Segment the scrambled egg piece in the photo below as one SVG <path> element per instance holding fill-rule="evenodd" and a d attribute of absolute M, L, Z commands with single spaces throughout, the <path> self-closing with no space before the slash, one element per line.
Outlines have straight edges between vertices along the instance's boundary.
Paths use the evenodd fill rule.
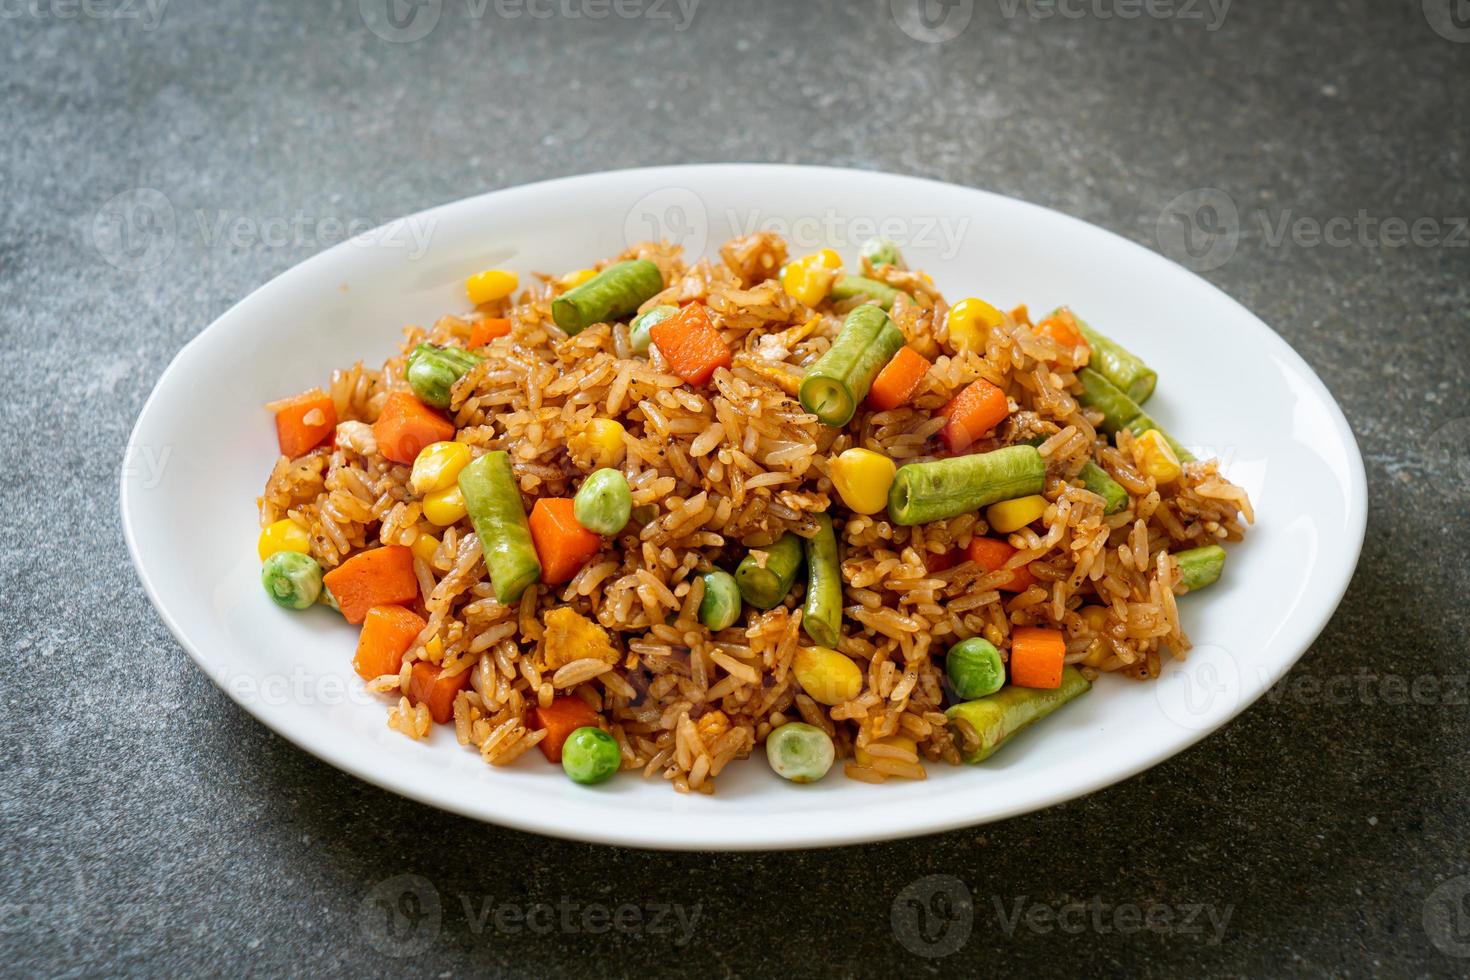
<path fill-rule="evenodd" d="M 553 671 L 568 663 L 585 658 L 595 658 L 610 664 L 617 663 L 618 654 L 604 629 L 569 607 L 558 607 L 545 613 L 543 621 L 545 629 L 543 644 L 544 669 Z"/>

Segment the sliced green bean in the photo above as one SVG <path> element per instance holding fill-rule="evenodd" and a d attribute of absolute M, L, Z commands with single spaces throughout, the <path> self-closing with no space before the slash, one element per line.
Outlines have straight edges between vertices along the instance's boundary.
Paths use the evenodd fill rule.
<path fill-rule="evenodd" d="M 636 317 L 630 324 L 630 345 L 634 355 L 647 357 L 651 343 L 651 328 L 661 322 L 676 314 L 679 310 L 678 306 L 664 304 L 657 306 Z"/>
<path fill-rule="evenodd" d="M 1158 374 L 1141 359 L 1113 340 L 1091 328 L 1086 322 L 1073 314 L 1073 318 L 1091 349 L 1090 366 L 1113 384 L 1137 404 L 1142 405 L 1153 394 Z M 1058 309 L 1052 315 L 1062 312 Z"/>
<path fill-rule="evenodd" d="M 1045 485 L 1045 463 L 1035 447 L 1023 444 L 1003 448 L 991 452 L 905 465 L 897 470 L 889 495 L 888 514 L 896 524 L 910 526 L 944 520 L 977 510 L 992 503 L 1040 493 Z"/>
<path fill-rule="evenodd" d="M 741 594 L 735 578 L 724 570 L 716 569 L 702 576 L 704 584 L 704 594 L 699 607 L 698 614 L 701 623 L 712 631 L 717 632 L 733 625 L 739 617 L 742 606 Z"/>
<path fill-rule="evenodd" d="M 1100 466 L 1090 460 L 1082 468 L 1079 474 L 1087 490 L 1100 496 L 1106 501 L 1105 514 L 1112 515 L 1127 505 L 1129 498 L 1127 491 L 1119 484 Z"/>
<path fill-rule="evenodd" d="M 888 238 L 879 236 L 867 240 L 861 248 L 861 254 L 875 267 L 883 265 L 888 265 L 901 269 L 906 268 L 898 245 Z"/>
<path fill-rule="evenodd" d="M 867 395 L 874 379 L 904 344 L 903 333 L 882 310 L 872 305 L 864 305 L 849 313 L 841 330 L 826 353 L 807 370 L 799 390 L 799 398 L 803 408 L 828 426 L 843 426 L 852 419 L 858 405 Z"/>
<path fill-rule="evenodd" d="M 835 749 L 831 739 L 822 729 L 803 722 L 789 722 L 771 731 L 767 736 L 765 746 L 768 760 L 773 770 L 783 778 L 796 783 L 807 783 L 819 780 L 829 771 L 835 759 Z"/>
<path fill-rule="evenodd" d="M 1130 398 L 1102 375 L 1090 368 L 1083 368 L 1076 374 L 1083 387 L 1082 403 L 1103 413 L 1102 429 L 1110 434 L 1126 429 L 1137 436 L 1150 429 L 1156 429 L 1162 434 L 1181 462 L 1193 461 L 1195 457 L 1179 443 L 1155 420 L 1146 413 Z"/>
<path fill-rule="evenodd" d="M 747 555 L 738 566 L 735 577 L 741 596 L 745 602 L 761 610 L 771 609 L 780 604 L 790 591 L 802 562 L 803 546 L 800 536 L 788 531 L 774 544 L 764 549 L 765 559 L 763 563 L 753 554 Z"/>
<path fill-rule="evenodd" d="M 815 516 L 820 529 L 814 537 L 803 540 L 807 567 L 808 581 L 804 602 L 802 624 L 807 634 L 821 646 L 836 649 L 841 637 L 842 603 L 842 584 L 838 544 L 830 515 L 823 513 Z"/>
<path fill-rule="evenodd" d="M 960 747 L 963 761 L 972 764 L 985 760 L 1019 732 L 1090 689 L 1092 684 L 1074 667 L 1068 666 L 1063 669 L 1061 684 L 1057 689 L 1036 689 L 1007 686 L 991 696 L 954 705 L 946 711 Z"/>
<path fill-rule="evenodd" d="M 858 298 L 872 299 L 885 311 L 891 308 L 893 303 L 902 292 L 898 289 L 880 281 L 864 276 L 842 275 L 835 280 L 830 291 L 831 299 L 835 302 Z"/>
<path fill-rule="evenodd" d="M 261 575 L 262 584 L 272 600 L 280 606 L 295 610 L 306 609 L 315 603 L 323 592 L 323 570 L 317 561 L 308 555 L 293 551 L 279 551 L 270 555 L 263 564 Z"/>
<path fill-rule="evenodd" d="M 1226 556 L 1225 550 L 1220 545 L 1209 545 L 1174 553 L 1172 556 L 1178 564 L 1181 583 L 1188 592 L 1193 592 L 1212 584 L 1218 580 L 1222 572 Z"/>
<path fill-rule="evenodd" d="M 490 573 L 497 601 L 504 606 L 519 601 L 525 589 L 540 579 L 542 570 L 530 532 L 523 501 L 506 452 L 493 450 L 469 464 L 459 473 L 457 482 L 463 496 L 469 517 L 480 541 L 485 564 Z"/>
<path fill-rule="evenodd" d="M 556 324 L 569 335 L 575 335 L 592 324 L 615 321 L 635 313 L 640 306 L 664 288 L 662 276 L 658 268 L 651 260 L 639 259 L 620 262 L 608 267 L 589 280 L 553 300 L 552 313 Z"/>
<path fill-rule="evenodd" d="M 483 359 L 478 355 L 455 347 L 439 347 L 426 343 L 419 343 L 410 354 L 407 363 L 406 377 L 416 397 L 426 404 L 439 409 L 447 409 L 451 401 L 451 390 L 454 384 Z"/>

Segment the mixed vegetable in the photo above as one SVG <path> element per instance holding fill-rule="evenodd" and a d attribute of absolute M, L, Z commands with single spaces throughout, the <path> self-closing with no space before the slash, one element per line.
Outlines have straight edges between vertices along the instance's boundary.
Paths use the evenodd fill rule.
<path fill-rule="evenodd" d="M 847 648 L 840 528 L 855 515 L 913 527 L 976 514 L 977 530 L 962 550 L 926 556 L 930 575 L 969 561 L 987 574 L 987 587 L 1019 595 L 1038 582 L 1010 535 L 1044 525 L 1054 504 L 1040 437 L 997 439 L 998 430 L 1016 413 L 1006 391 L 981 377 L 958 390 L 934 415 L 935 451 L 930 457 L 900 465 L 856 438 L 821 463 L 835 507 L 813 517 L 811 531 L 786 531 L 722 569 L 706 561 L 696 577 L 699 622 L 714 634 L 737 627 L 747 607 L 767 611 L 787 602 L 801 581 L 801 624 L 812 645 L 797 647 L 789 667 L 801 692 L 819 705 L 835 707 L 860 697 L 868 678 Z M 444 529 L 467 519 L 477 536 L 497 604 L 515 605 L 531 587 L 569 584 L 614 539 L 651 519 L 635 513 L 621 422 L 593 417 L 566 446 L 572 459 L 590 468 L 571 497 L 536 496 L 528 505 L 511 455 L 458 441 L 453 412 L 485 357 L 475 351 L 515 332 L 511 318 L 484 316 L 473 322 L 465 347 L 418 343 L 403 361 L 405 388 L 389 392 L 373 425 L 339 421 L 332 398 L 317 388 L 273 406 L 280 452 L 291 460 L 332 445 L 350 431 L 394 464 L 410 467 L 408 485 L 428 524 Z M 424 532 L 411 545 L 364 548 L 327 572 L 313 556 L 308 528 L 288 517 L 265 526 L 257 542 L 262 584 L 272 601 L 294 611 L 325 603 L 362 629 L 352 666 L 366 681 L 404 672 L 403 696 L 445 724 L 472 673 L 417 659 L 405 672 L 404 657 L 418 643 L 433 651 L 415 560 L 429 561 L 440 542 Z M 863 405 L 879 414 L 910 404 L 935 367 L 888 314 L 905 291 L 882 277 L 907 269 L 896 245 L 876 238 L 862 249 L 867 275 L 848 275 L 831 248 L 788 262 L 779 273 L 780 286 L 795 300 L 812 307 L 827 300 L 851 305 L 830 344 L 788 387 L 805 411 L 829 428 L 847 427 Z M 1059 628 L 1016 625 L 1005 635 L 960 637 L 943 658 L 951 705 L 946 714 L 965 762 L 982 762 L 1018 732 L 1091 688 Z M 690 386 L 705 386 L 733 361 L 718 318 L 703 302 L 648 304 L 666 288 L 657 264 L 636 259 L 567 274 L 550 306 L 554 323 L 569 336 L 600 323 L 627 323 L 627 346 L 637 358 L 652 357 Z M 1141 359 L 1062 308 L 1035 323 L 1034 333 L 1087 356 L 1077 375 L 1081 402 L 1098 414 L 1105 434 L 1127 433 L 1136 468 L 1162 486 L 1178 480 L 1193 456 L 1142 409 L 1158 377 Z M 617 741 L 589 701 L 568 693 L 529 709 L 543 755 L 580 785 L 609 780 L 625 763 Z M 820 780 L 839 754 L 831 734 L 814 725 L 791 720 L 765 734 L 766 755 L 775 773 L 796 784 Z M 610 666 L 620 658 L 604 629 L 567 607 L 546 614 L 548 669 L 599 660 Z M 958 351 L 979 351 L 1006 314 L 973 296 L 950 307 L 944 325 L 948 342 Z M 1179 592 L 1193 592 L 1219 580 L 1226 552 L 1211 544 L 1172 555 Z M 1107 516 L 1128 506 L 1129 491 L 1098 462 L 1087 461 L 1071 482 L 1100 498 Z M 494 268 L 468 278 L 465 292 L 475 304 L 499 304 L 520 285 L 516 274 Z M 853 748 L 859 763 L 914 747 L 901 733 Z M 1107 609 L 1089 605 L 1078 612 L 1092 626 L 1106 620 Z"/>

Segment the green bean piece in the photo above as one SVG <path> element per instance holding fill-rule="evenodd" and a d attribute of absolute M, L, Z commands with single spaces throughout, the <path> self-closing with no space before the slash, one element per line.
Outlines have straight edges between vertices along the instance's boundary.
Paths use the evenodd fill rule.
<path fill-rule="evenodd" d="M 295 610 L 306 609 L 316 602 L 323 591 L 323 570 L 317 561 L 308 555 L 293 551 L 279 551 L 270 555 L 263 564 L 261 576 L 262 585 L 272 600 L 282 607 Z"/>
<path fill-rule="evenodd" d="M 471 522 L 480 540 L 484 561 L 490 574 L 497 602 L 506 606 L 517 602 L 527 588 L 540 578 L 542 570 L 531 535 L 520 490 L 513 473 L 508 454 L 503 451 L 491 451 L 472 462 L 459 473 L 458 482 Z"/>
<path fill-rule="evenodd" d="M 889 238 L 880 236 L 866 240 L 861 249 L 861 254 L 875 267 L 883 265 L 889 265 L 902 270 L 906 267 L 898 246 Z"/>
<path fill-rule="evenodd" d="M 1160 431 L 1181 462 L 1193 461 L 1195 457 L 1164 430 L 1158 422 L 1144 412 L 1135 402 L 1099 373 L 1090 368 L 1084 368 L 1078 371 L 1077 376 L 1083 387 L 1082 403 L 1103 413 L 1102 429 L 1112 435 L 1125 428 L 1135 435 L 1139 435 L 1151 428 Z"/>
<path fill-rule="evenodd" d="M 1212 584 L 1218 580 L 1222 572 L 1226 556 L 1225 550 L 1220 545 L 1209 545 L 1174 553 L 1172 556 L 1178 564 L 1181 583 L 1189 593 Z"/>
<path fill-rule="evenodd" d="M 1106 501 L 1105 514 L 1110 516 L 1125 507 L 1129 499 L 1127 491 L 1119 484 L 1100 466 L 1090 460 L 1082 467 L 1079 475 L 1087 490 L 1100 496 Z"/>
<path fill-rule="evenodd" d="M 603 468 L 595 471 L 586 478 L 574 498 L 574 517 L 582 527 L 599 535 L 610 536 L 620 533 L 631 519 L 632 499 L 629 484 L 622 472 L 611 468 Z"/>
<path fill-rule="evenodd" d="M 835 759 L 835 750 L 831 738 L 821 729 L 803 722 L 789 722 L 774 729 L 768 734 L 765 743 L 767 758 L 773 770 L 784 779 L 797 783 L 807 783 L 819 780 L 829 771 Z"/>
<path fill-rule="evenodd" d="M 946 711 L 964 762 L 972 764 L 985 760 L 1019 732 L 1090 689 L 1092 684 L 1074 667 L 1068 666 L 1063 669 L 1061 684 L 1057 689 L 1036 689 L 1007 686 L 991 696 L 954 705 Z"/>
<path fill-rule="evenodd" d="M 651 328 L 661 322 L 676 314 L 680 309 L 673 305 L 659 305 L 637 316 L 630 324 L 630 345 L 634 354 L 643 357 L 648 355 L 651 342 Z"/>
<path fill-rule="evenodd" d="M 1073 313 L 1073 318 L 1091 349 L 1090 366 L 1136 403 L 1142 405 L 1154 392 L 1158 374 L 1142 360 L 1121 345 L 1093 329 Z M 1061 310 L 1055 310 L 1052 315 L 1056 315 Z"/>
<path fill-rule="evenodd" d="M 698 611 L 700 622 L 711 631 L 718 632 L 732 626 L 739 617 L 742 607 L 741 593 L 735 577 L 720 569 L 715 569 L 703 575 L 704 593 Z"/>
<path fill-rule="evenodd" d="M 767 610 L 779 605 L 789 593 L 802 562 L 803 548 L 801 538 L 789 530 L 772 545 L 764 549 L 765 559 L 762 564 L 754 554 L 748 554 L 736 569 L 735 578 L 743 600 L 758 609 Z"/>
<path fill-rule="evenodd" d="M 829 296 L 835 302 L 858 298 L 873 299 L 881 309 L 887 311 L 902 292 L 898 289 L 875 279 L 861 276 L 843 275 L 834 280 Z"/>
<path fill-rule="evenodd" d="M 561 762 L 564 771 L 574 782 L 585 785 L 594 785 L 606 781 L 618 772 L 622 759 L 618 743 L 610 734 L 595 726 L 584 726 L 573 731 L 563 745 Z"/>
<path fill-rule="evenodd" d="M 1022 444 L 983 453 L 904 465 L 898 469 L 889 493 L 888 514 L 895 523 L 905 526 L 925 524 L 958 516 L 1004 500 L 1041 493 L 1045 484 L 1046 463 L 1034 447 Z"/>
<path fill-rule="evenodd" d="M 639 259 L 620 262 L 608 267 L 589 280 L 553 300 L 552 305 L 553 320 L 565 333 L 573 335 L 596 323 L 611 322 L 635 313 L 641 305 L 664 288 L 662 276 L 657 266 L 650 260 Z"/>
<path fill-rule="evenodd" d="M 451 391 L 454 384 L 482 360 L 480 356 L 456 347 L 440 347 L 420 342 L 408 356 L 406 377 L 415 395 L 423 403 L 439 409 L 447 409 L 451 402 Z"/>
<path fill-rule="evenodd" d="M 802 625 L 809 636 L 821 646 L 836 649 L 841 638 L 842 605 L 843 593 L 838 544 L 830 515 L 823 513 L 815 516 L 820 528 L 816 535 L 803 541 L 808 577 L 808 583 L 804 601 Z"/>
<path fill-rule="evenodd" d="M 968 700 L 989 696 L 1004 687 L 1006 672 L 1000 653 L 993 644 L 981 637 L 976 636 L 965 640 L 950 648 L 945 659 L 946 676 L 958 697 Z"/>
<path fill-rule="evenodd" d="M 799 400 L 806 411 L 816 416 L 825 425 L 839 427 L 850 421 L 875 378 L 904 344 L 903 333 L 880 308 L 866 304 L 849 313 L 841 330 L 826 353 L 807 370 L 799 390 Z"/>

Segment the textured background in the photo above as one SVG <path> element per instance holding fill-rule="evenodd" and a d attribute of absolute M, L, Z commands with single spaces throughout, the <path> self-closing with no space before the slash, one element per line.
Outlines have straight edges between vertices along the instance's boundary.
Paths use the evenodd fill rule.
<path fill-rule="evenodd" d="M 521 8 L 463 0 L 428 3 L 395 35 L 381 2 L 259 3 L 28 0 L 1 9 L 0 286 L 3 541 L 5 678 L 0 942 L 7 973 L 187 971 L 568 975 L 848 975 L 884 971 L 1081 975 L 1464 974 L 1470 951 L 1466 656 L 1470 368 L 1467 324 L 1470 17 L 1450 18 L 1451 0 L 1133 6 L 1128 0 L 950 1 L 945 42 L 919 40 L 908 0 L 854 3 L 698 2 L 689 22 L 677 5 L 624 0 L 624 16 L 592 21 L 598 0 Z M 993 826 L 900 843 L 789 855 L 665 855 L 580 846 L 483 826 L 410 803 L 332 770 L 265 731 L 208 682 L 166 632 L 134 578 L 119 529 L 115 491 L 124 440 L 147 392 L 177 349 L 249 290 L 340 238 L 322 220 L 376 222 L 485 190 L 610 167 L 722 160 L 828 163 L 932 176 L 1047 204 L 1198 265 L 1300 350 L 1341 402 L 1366 457 L 1373 506 L 1361 565 L 1339 613 L 1290 677 L 1227 729 L 1153 771 L 1081 801 Z M 599 935 L 597 914 L 627 901 L 643 906 L 641 923 Z M 145 192 L 163 195 L 177 219 L 170 229 L 138 219 Z M 693 930 L 652 921 L 658 904 L 677 905 Z M 1048 916 L 1075 900 L 1093 906 L 1053 927 Z M 1175 211 L 1192 223 L 1194 256 L 1183 252 Z M 1335 217 L 1340 233 L 1329 245 L 1311 234 Z M 541 936 L 511 918 L 529 912 Z"/>

